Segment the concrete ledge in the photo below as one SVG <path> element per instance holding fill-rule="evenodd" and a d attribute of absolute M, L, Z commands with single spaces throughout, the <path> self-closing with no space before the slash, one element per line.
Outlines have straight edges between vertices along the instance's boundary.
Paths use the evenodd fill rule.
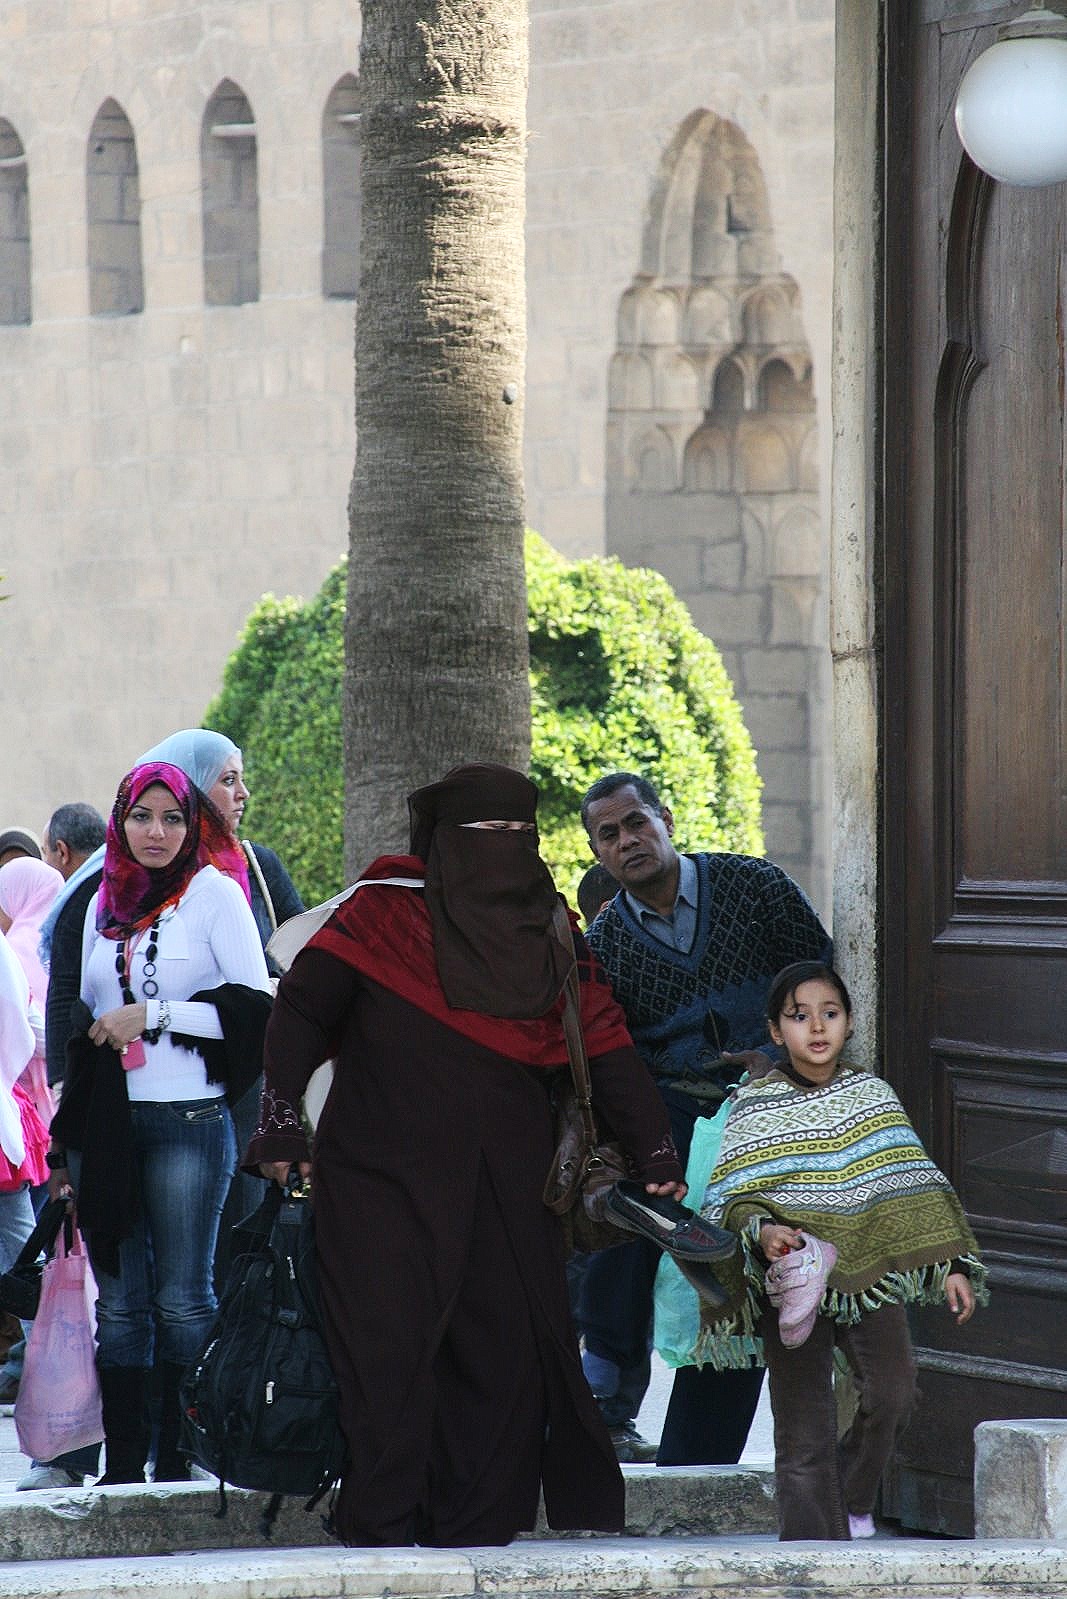
<path fill-rule="evenodd" d="M 618 1540 L 589 1543 L 520 1544 L 503 1550 L 426 1551 L 420 1550 L 343 1551 L 307 1549 L 186 1555 L 140 1560 L 41 1562 L 0 1569 L 0 1599 L 304 1599 L 479 1599 L 512 1594 L 524 1599 L 583 1599 L 587 1596 L 688 1595 L 727 1599 L 756 1594 L 763 1599 L 794 1599 L 798 1593 L 832 1599 L 986 1599 L 1067 1593 L 1067 1548 L 1039 1545 L 895 1540 L 884 1543 L 779 1545 L 766 1540 Z"/>
<path fill-rule="evenodd" d="M 268 1495 L 229 1488 L 226 1519 L 216 1519 L 218 1496 L 214 1484 L 192 1483 L 49 1490 L 0 1495 L 0 1560 L 60 1560 L 85 1557 L 168 1555 L 176 1550 L 258 1549 L 265 1546 L 260 1520 Z M 627 1490 L 627 1535 L 639 1537 L 771 1534 L 777 1531 L 772 1472 L 765 1469 L 623 1467 Z M 307 1514 L 300 1499 L 285 1500 L 271 1542 L 277 1546 L 314 1546 L 326 1543 L 321 1508 Z M 542 1518 L 533 1537 L 554 1540 Z"/>
<path fill-rule="evenodd" d="M 986 1421 L 975 1428 L 975 1522 L 977 1536 L 1067 1541 L 1067 1420 L 1049 1419 Z"/>

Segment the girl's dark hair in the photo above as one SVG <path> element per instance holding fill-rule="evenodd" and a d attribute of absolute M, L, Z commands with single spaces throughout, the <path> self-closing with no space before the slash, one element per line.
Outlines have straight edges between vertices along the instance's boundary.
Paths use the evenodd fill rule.
<path fill-rule="evenodd" d="M 782 1014 L 795 999 L 795 992 L 800 985 L 813 980 L 824 980 L 836 988 L 847 1017 L 852 1018 L 852 1004 L 846 985 L 837 971 L 827 963 L 812 960 L 793 963 L 780 971 L 772 981 L 767 1000 L 767 1014 L 770 1022 L 778 1026 Z"/>

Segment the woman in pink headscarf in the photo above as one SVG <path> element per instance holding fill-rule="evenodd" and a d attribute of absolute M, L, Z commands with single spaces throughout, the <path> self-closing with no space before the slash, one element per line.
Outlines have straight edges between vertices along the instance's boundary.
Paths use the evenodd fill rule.
<path fill-rule="evenodd" d="M 61 874 L 43 861 L 25 856 L 11 860 L 0 867 L 0 930 L 5 933 L 10 948 L 14 951 L 27 978 L 32 999 L 43 1009 L 47 987 L 47 976 L 38 953 L 41 925 L 64 885 Z"/>
<path fill-rule="evenodd" d="M 22 855 L 0 866 L 0 927 L 28 982 L 31 1002 L 44 1018 L 48 978 L 38 952 L 41 926 L 64 884 L 61 874 L 42 860 Z M 54 1108 L 48 1081 L 42 1032 L 33 1055 L 20 1080 L 20 1086 L 27 1092 L 45 1127 L 49 1125 Z"/>
<path fill-rule="evenodd" d="M 227 1100 L 235 1103 L 259 1075 L 270 996 L 266 962 L 249 902 L 246 859 L 213 803 L 175 765 L 155 761 L 139 764 L 121 782 L 107 830 L 101 888 L 87 910 L 83 941 L 80 1018 L 68 1043 L 67 1072 L 48 1157 L 54 1192 L 73 1188 L 98 1287 L 97 1338 L 106 1450 L 104 1483 L 143 1482 L 149 1438 L 147 1401 L 151 1370 L 158 1364 L 162 1391 L 156 1481 L 189 1477 L 179 1446 L 179 1381 L 210 1329 L 216 1306 L 211 1274 L 219 1217 L 238 1154 Z"/>
<path fill-rule="evenodd" d="M 28 1100 L 17 1085 L 34 1050 L 34 1034 L 29 1021 L 30 1001 L 26 978 L 4 937 L 0 934 L 0 1271 L 9 1269 L 33 1227 L 33 1213 L 27 1185 L 40 1181 L 43 1166 L 42 1129 Z"/>

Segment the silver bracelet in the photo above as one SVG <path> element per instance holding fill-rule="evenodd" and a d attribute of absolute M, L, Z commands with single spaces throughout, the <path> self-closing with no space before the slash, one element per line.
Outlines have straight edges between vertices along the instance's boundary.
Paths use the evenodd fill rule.
<path fill-rule="evenodd" d="M 158 1026 L 160 1033 L 169 1030 L 171 1023 L 171 1018 L 169 1001 L 165 1000 L 160 1000 L 158 1007 Z"/>

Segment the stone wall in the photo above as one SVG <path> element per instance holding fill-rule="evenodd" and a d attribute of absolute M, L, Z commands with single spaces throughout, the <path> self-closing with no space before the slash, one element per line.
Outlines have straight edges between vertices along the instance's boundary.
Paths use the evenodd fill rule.
<path fill-rule="evenodd" d="M 0 561 L 12 599 L 2 607 L 3 707 L 11 754 L 0 774 L 0 818 L 39 826 L 55 803 L 82 796 L 105 804 L 124 765 L 170 727 L 199 719 L 244 616 L 262 591 L 311 593 L 343 548 L 354 443 L 351 360 L 358 172 L 358 7 L 349 0 L 9 0 L 0 10 L 0 491 L 5 509 Z M 569 554 L 601 552 L 609 543 L 629 561 L 657 565 L 685 591 L 697 618 L 725 648 L 756 737 L 766 789 L 769 846 L 828 907 L 825 497 L 830 429 L 826 406 L 830 338 L 833 0 L 776 0 L 772 17 L 754 0 L 532 0 L 528 225 L 529 337 L 526 453 L 530 524 Z M 717 477 L 713 367 L 683 397 L 685 439 L 696 437 L 688 476 L 635 491 L 609 463 L 609 386 L 620 350 L 625 298 L 646 270 L 648 228 L 668 154 L 693 123 L 730 127 L 753 157 L 775 261 L 761 270 L 792 323 L 778 372 L 744 364 L 742 410 L 731 414 L 730 460 L 765 458 L 774 441 L 741 438 L 764 404 L 792 455 L 788 488 L 765 471 L 743 489 Z M 89 204 L 93 126 L 109 102 L 130 129 L 121 151 L 138 187 L 143 309 L 137 311 L 127 210 Z M 110 273 L 111 313 L 90 287 L 90 221 L 98 228 L 94 261 Z"/>
<path fill-rule="evenodd" d="M 353 460 L 353 299 L 323 298 L 323 116 L 336 84 L 358 70 L 359 11 L 342 0 L 220 0 L 195 6 L 173 0 L 9 0 L 0 10 L 0 112 L 26 150 L 32 264 L 32 322 L 0 329 L 0 495 L 4 508 L 0 561 L 10 599 L 0 607 L 3 718 L 9 754 L 0 773 L 0 816 L 40 827 L 55 804 L 80 797 L 106 806 L 121 773 L 142 749 L 173 727 L 199 720 L 246 614 L 263 591 L 311 593 L 347 544 L 346 501 Z M 143 311 L 122 268 L 136 258 L 121 232 L 139 234 Z M 221 170 L 206 173 L 209 244 L 206 264 L 203 142 L 219 146 Z M 243 118 L 254 118 L 254 136 L 211 135 Z M 122 205 L 133 173 L 139 186 L 139 222 Z M 217 203 L 226 182 L 233 215 L 223 219 Z M 222 286 L 218 262 L 238 263 Z"/>

